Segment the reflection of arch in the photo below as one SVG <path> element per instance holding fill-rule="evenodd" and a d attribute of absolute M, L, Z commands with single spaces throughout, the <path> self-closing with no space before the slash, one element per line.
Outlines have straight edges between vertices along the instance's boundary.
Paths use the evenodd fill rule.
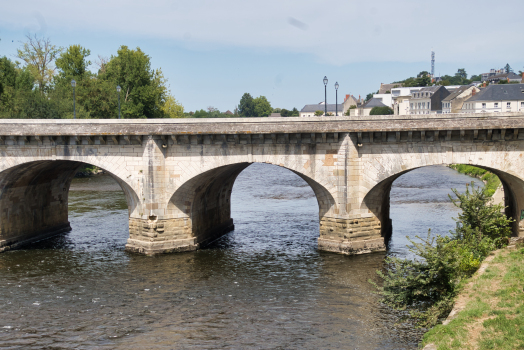
<path fill-rule="evenodd" d="M 63 160 L 42 160 L 23 163 L 14 166 L 0 172 L 0 251 L 11 248 L 64 231 L 70 230 L 68 218 L 68 198 L 70 184 L 76 172 L 85 163 Z M 108 172 L 120 185 L 125 194 L 130 214 L 134 211 L 139 202 L 135 191 L 124 181 L 110 172 Z"/>
<path fill-rule="evenodd" d="M 242 162 L 218 167 L 204 172 L 190 179 L 177 189 L 170 199 L 168 206 L 168 212 L 174 218 L 185 218 L 188 222 L 192 236 L 196 238 L 197 243 L 204 244 L 233 229 L 233 221 L 231 217 L 231 205 L 230 201 L 232 189 L 237 176 L 252 163 Z M 306 181 L 314 191 L 319 207 L 319 214 L 321 218 L 335 205 L 335 200 L 329 191 L 316 181 L 303 174 L 289 169 Z"/>
<path fill-rule="evenodd" d="M 368 209 L 382 222 L 382 233 L 387 243 L 391 234 L 390 205 L 390 193 L 393 182 L 399 177 L 411 171 L 423 167 L 419 166 L 391 175 L 381 181 L 368 191 L 364 198 L 361 205 L 361 209 Z M 520 211 L 524 209 L 524 181 L 509 171 L 503 171 L 481 165 L 471 164 L 467 164 L 474 166 L 490 171 L 499 177 L 503 185 L 505 199 L 506 215 L 516 220 L 513 227 L 514 234 L 518 236 L 519 230 Z M 432 164 L 426 166 L 436 166 Z"/>

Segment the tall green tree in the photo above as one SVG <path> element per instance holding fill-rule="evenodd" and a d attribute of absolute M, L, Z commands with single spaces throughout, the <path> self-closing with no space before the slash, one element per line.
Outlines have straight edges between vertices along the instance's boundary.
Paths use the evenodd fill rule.
<path fill-rule="evenodd" d="M 59 77 L 69 79 L 73 78 L 78 79 L 76 80 L 85 78 L 88 72 L 88 66 L 92 64 L 87 58 L 91 54 L 90 50 L 83 47 L 79 45 L 71 45 L 64 51 L 60 55 L 56 60 L 55 64 L 59 72 Z"/>
<path fill-rule="evenodd" d="M 509 64 L 510 63 L 507 63 L 504 68 L 504 71 L 507 73 L 513 72 L 513 70 Z"/>
<path fill-rule="evenodd" d="M 238 112 L 241 117 L 251 117 L 255 116 L 254 105 L 254 101 L 252 96 L 248 93 L 244 93 L 242 97 L 241 98 L 238 108 Z"/>
<path fill-rule="evenodd" d="M 455 75 L 455 76 L 459 77 L 463 79 L 467 79 L 467 74 L 465 69 L 464 68 L 460 68 Z"/>
<path fill-rule="evenodd" d="M 259 96 L 253 100 L 254 108 L 254 116 L 257 117 L 265 117 L 269 116 L 272 112 L 272 108 L 269 102 L 265 96 Z"/>
<path fill-rule="evenodd" d="M 53 63 L 62 50 L 63 49 L 52 44 L 49 38 L 39 38 L 36 34 L 32 35 L 26 35 L 27 41 L 23 44 L 21 49 L 17 49 L 17 57 L 24 61 L 36 80 L 40 90 L 43 91 L 47 84 L 50 83 L 53 77 L 55 69 Z"/>
<path fill-rule="evenodd" d="M 115 88 L 118 84 L 122 89 L 122 116 L 126 118 L 160 118 L 165 116 L 161 106 L 165 103 L 167 91 L 164 78 L 161 70 L 152 70 L 149 57 L 138 47 L 134 51 L 125 46 L 121 46 L 116 56 L 112 56 L 105 66 L 105 72 L 99 74 L 99 78 L 112 82 Z"/>

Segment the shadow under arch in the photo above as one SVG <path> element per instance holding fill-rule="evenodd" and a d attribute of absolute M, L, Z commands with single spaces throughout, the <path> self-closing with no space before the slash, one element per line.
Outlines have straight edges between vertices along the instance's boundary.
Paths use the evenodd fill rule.
<path fill-rule="evenodd" d="M 362 203 L 361 208 L 370 210 L 381 222 L 381 233 L 387 245 L 391 237 L 392 231 L 392 223 L 390 217 L 390 197 L 391 187 L 394 181 L 401 176 L 407 173 L 417 169 L 429 166 L 437 166 L 440 164 L 434 164 L 412 168 L 395 174 L 383 180 L 374 186 L 366 195 Z M 506 215 L 514 220 L 512 228 L 514 236 L 519 236 L 519 232 L 524 231 L 524 226 L 520 224 L 521 216 L 524 215 L 524 180 L 512 173 L 481 165 L 471 164 L 466 164 L 473 166 L 489 171 L 498 176 L 503 186 L 505 211 Z"/>
<path fill-rule="evenodd" d="M 87 163 L 67 160 L 43 160 L 19 164 L 0 172 L 0 252 L 6 250 L 17 248 L 29 243 L 71 230 L 68 218 L 68 201 L 71 182 L 79 168 Z M 121 187 L 125 195 L 130 216 L 139 204 L 138 198 L 134 190 L 124 181 L 110 172 L 106 171 Z"/>
<path fill-rule="evenodd" d="M 218 167 L 202 173 L 190 179 L 180 186 L 171 197 L 168 204 L 168 212 L 171 217 L 183 220 L 186 234 L 196 238 L 196 243 L 201 246 L 207 244 L 235 228 L 231 216 L 231 195 L 234 183 L 239 174 L 252 163 L 242 162 Z M 302 178 L 312 189 L 315 194 L 319 208 L 319 218 L 323 217 L 335 204 L 335 200 L 329 191 L 316 181 L 292 169 L 286 168 Z"/>

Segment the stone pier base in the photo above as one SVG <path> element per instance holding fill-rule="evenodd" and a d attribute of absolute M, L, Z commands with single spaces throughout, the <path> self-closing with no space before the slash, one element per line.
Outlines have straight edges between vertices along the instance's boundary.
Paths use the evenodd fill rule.
<path fill-rule="evenodd" d="M 233 219 L 229 219 L 221 224 L 207 231 L 194 236 L 192 232 L 191 221 L 189 218 L 182 218 L 159 220 L 155 217 L 149 217 L 149 219 L 142 219 L 130 218 L 129 225 L 130 236 L 125 247 L 125 251 L 150 255 L 179 252 L 193 251 L 208 244 L 234 229 Z"/>
<path fill-rule="evenodd" d="M 17 249 L 29 244 L 61 234 L 71 231 L 71 227 L 69 222 L 54 226 L 37 232 L 24 234 L 19 236 L 11 237 L 1 240 L 0 241 L 0 253 L 8 250 Z"/>
<path fill-rule="evenodd" d="M 350 255 L 367 253 L 386 250 L 386 246 L 384 238 L 381 234 L 381 223 L 377 218 L 373 217 L 347 219 L 331 218 L 323 217 L 320 222 L 320 236 L 318 240 L 318 249 L 320 250 Z"/>

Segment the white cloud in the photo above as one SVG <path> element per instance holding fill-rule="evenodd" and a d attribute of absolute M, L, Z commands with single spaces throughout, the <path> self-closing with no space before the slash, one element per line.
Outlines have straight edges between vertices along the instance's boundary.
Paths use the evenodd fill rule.
<path fill-rule="evenodd" d="M 524 37 L 522 33 L 524 3 L 520 0 L 506 0 L 495 7 L 492 1 L 460 1 L 442 0 L 438 2 L 403 0 L 377 0 L 372 2 L 340 0 L 315 1 L 277 0 L 256 1 L 248 0 L 176 0 L 125 1 L 117 0 L 72 1 L 52 0 L 44 2 L 33 0 L 21 0 L 3 3 L 0 15 L 1 27 L 37 31 L 44 27 L 69 31 L 90 32 L 116 32 L 123 35 L 160 38 L 176 41 L 194 49 L 237 47 L 314 54 L 323 62 L 339 65 L 355 62 L 372 61 L 382 62 L 387 61 L 414 62 L 428 59 L 430 49 L 434 48 L 441 63 L 471 58 L 480 61 L 498 59 L 509 61 L 523 58 L 524 48 Z"/>

